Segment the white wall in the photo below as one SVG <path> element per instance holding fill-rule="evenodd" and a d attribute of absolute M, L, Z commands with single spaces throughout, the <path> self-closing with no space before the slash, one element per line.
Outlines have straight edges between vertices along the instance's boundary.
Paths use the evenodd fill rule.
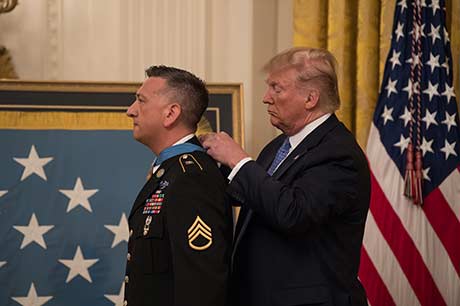
<path fill-rule="evenodd" d="M 265 143 L 277 133 L 268 123 L 265 107 L 261 102 L 264 89 L 264 76 L 260 71 L 261 65 L 278 51 L 291 46 L 292 34 L 292 0 L 138 0 L 134 1 L 112 0 L 22 0 L 12 13 L 0 15 L 0 43 L 8 48 L 13 57 L 16 70 L 21 79 L 46 80 L 115 81 L 141 81 L 144 77 L 144 69 L 153 64 L 163 64 L 177 66 L 191 71 L 209 82 L 238 82 L 244 85 L 246 148 L 255 157 Z"/>

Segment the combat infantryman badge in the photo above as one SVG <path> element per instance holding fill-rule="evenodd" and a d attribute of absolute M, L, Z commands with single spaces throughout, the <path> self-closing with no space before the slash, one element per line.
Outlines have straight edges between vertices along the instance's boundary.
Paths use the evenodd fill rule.
<path fill-rule="evenodd" d="M 197 216 L 194 222 L 188 230 L 188 242 L 190 247 L 195 250 L 200 251 L 205 250 L 211 246 L 212 242 L 212 231 L 210 227 L 198 216 Z M 198 240 L 199 237 L 203 238 Z"/>

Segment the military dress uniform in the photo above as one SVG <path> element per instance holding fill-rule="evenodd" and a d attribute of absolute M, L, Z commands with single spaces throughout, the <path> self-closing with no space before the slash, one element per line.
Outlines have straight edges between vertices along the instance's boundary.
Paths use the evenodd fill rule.
<path fill-rule="evenodd" d="M 221 174 L 214 160 L 203 152 L 196 151 L 177 155 L 165 160 L 144 186 L 136 199 L 129 217 L 129 236 L 125 284 L 125 298 L 124 305 L 135 306 L 142 305 L 177 306 L 181 305 L 194 306 L 217 306 L 226 304 L 228 287 L 229 267 L 231 252 L 232 226 L 231 207 L 225 201 L 226 180 Z"/>

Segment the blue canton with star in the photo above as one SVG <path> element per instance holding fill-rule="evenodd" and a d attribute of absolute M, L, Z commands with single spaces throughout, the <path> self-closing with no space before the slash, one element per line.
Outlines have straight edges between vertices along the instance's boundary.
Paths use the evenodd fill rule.
<path fill-rule="evenodd" d="M 105 306 L 122 305 L 124 290 L 123 283 L 129 234 L 127 218 L 135 197 L 145 182 L 145 178 L 152 156 L 150 151 L 132 139 L 132 131 L 11 130 L 0 130 L 0 222 L 0 305 L 47 306 L 65 305 L 70 306 L 93 305 Z"/>
<path fill-rule="evenodd" d="M 381 140 L 388 154 L 394 160 L 403 178 L 405 171 L 407 147 L 409 143 L 409 121 L 416 118 L 417 114 L 411 114 L 409 106 L 410 95 L 421 94 L 421 142 L 420 149 L 423 155 L 423 196 L 427 195 L 443 181 L 454 169 L 460 165 L 460 154 L 459 143 L 460 139 L 459 122 L 456 99 L 454 91 L 451 50 L 449 37 L 445 24 L 445 0 L 422 1 L 422 25 L 413 27 L 413 12 L 412 1 L 400 0 L 397 4 L 394 21 L 391 45 L 385 67 L 383 80 L 373 121 L 379 131 Z M 422 65 L 420 90 L 410 81 L 411 65 L 413 61 Z M 412 54 L 412 36 L 421 37 L 421 52 Z M 417 145 L 416 137 L 412 137 L 412 144 Z"/>

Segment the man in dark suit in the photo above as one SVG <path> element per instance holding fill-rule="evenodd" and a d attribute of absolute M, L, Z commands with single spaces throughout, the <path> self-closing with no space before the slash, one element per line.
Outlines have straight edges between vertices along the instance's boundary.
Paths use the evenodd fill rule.
<path fill-rule="evenodd" d="M 176 68 L 161 66 L 152 66 L 146 72 L 148 77 L 136 93 L 136 99 L 127 111 L 127 115 L 133 119 L 133 137 L 148 147 L 155 153 L 156 157 L 151 176 L 135 200 L 129 219 L 129 237 L 125 283 L 125 298 L 124 305 L 205 306 L 225 305 L 227 298 L 231 248 L 232 226 L 231 207 L 225 203 L 225 190 L 227 183 L 213 159 L 206 154 L 194 134 L 200 119 L 208 104 L 208 92 L 203 82 L 191 73 Z"/>
<path fill-rule="evenodd" d="M 253 161 L 244 150 L 225 133 L 207 134 L 200 139 L 210 156 L 233 169 L 229 176 L 231 182 L 226 192 L 242 205 L 236 229 L 232 259 L 232 297 L 236 306 L 298 305 L 367 305 L 365 291 L 357 278 L 364 227 L 370 201 L 370 174 L 365 156 L 352 135 L 334 114 L 340 105 L 335 71 L 336 61 L 332 54 L 325 50 L 308 48 L 292 48 L 277 55 L 266 64 L 268 88 L 263 100 L 272 124 L 283 132 L 263 149 L 257 160 Z"/>

